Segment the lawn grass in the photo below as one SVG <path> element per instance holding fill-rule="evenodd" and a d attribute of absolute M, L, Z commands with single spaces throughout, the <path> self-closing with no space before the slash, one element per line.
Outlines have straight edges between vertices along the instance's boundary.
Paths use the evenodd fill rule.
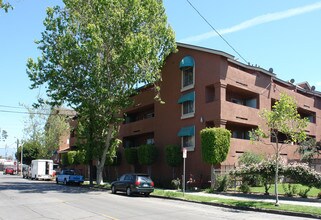
<path fill-rule="evenodd" d="M 318 193 L 321 192 L 321 189 L 318 189 L 313 187 L 308 193 L 307 196 L 310 197 L 317 197 Z M 261 187 L 250 187 L 252 193 L 259 193 L 263 195 L 265 192 L 265 190 L 263 186 Z M 297 192 L 300 192 L 300 190 L 304 190 L 308 188 L 307 186 L 304 186 L 300 184 L 290 184 L 297 187 Z M 282 184 L 278 184 L 278 192 L 280 195 L 285 194 Z M 275 188 L 274 184 L 272 184 L 270 189 L 269 190 L 270 195 L 275 195 Z M 286 186 L 288 185 L 287 183 Z"/>
<path fill-rule="evenodd" d="M 321 208 L 319 207 L 308 206 L 296 205 L 282 204 L 279 206 L 275 206 L 274 203 L 255 201 L 247 201 L 232 199 L 226 199 L 220 198 L 213 196 L 205 196 L 191 195 L 187 193 L 183 194 L 182 192 L 169 191 L 157 189 L 151 194 L 154 195 L 167 197 L 174 198 L 178 198 L 190 201 L 203 202 L 221 204 L 238 207 L 248 207 L 261 209 L 272 210 L 279 210 L 291 212 L 296 213 L 302 213 L 316 215 L 321 216 Z"/>

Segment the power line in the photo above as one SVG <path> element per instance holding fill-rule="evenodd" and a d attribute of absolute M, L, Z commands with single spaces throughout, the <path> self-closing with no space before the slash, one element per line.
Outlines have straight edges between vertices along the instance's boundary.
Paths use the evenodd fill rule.
<path fill-rule="evenodd" d="M 214 27 L 210 24 L 207 20 L 193 5 L 189 0 L 186 0 L 190 5 L 199 15 L 208 25 L 212 28 L 225 43 L 236 53 L 239 55 L 242 60 L 246 63 L 248 63 L 246 59 L 229 43 Z"/>
<path fill-rule="evenodd" d="M 23 107 L 12 106 L 4 105 L 0 105 L 0 107 L 4 108 L 8 108 L 21 109 L 26 109 Z"/>

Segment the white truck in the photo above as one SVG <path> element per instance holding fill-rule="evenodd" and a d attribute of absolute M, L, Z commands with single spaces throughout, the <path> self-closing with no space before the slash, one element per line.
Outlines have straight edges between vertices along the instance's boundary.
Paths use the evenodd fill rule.
<path fill-rule="evenodd" d="M 32 160 L 31 165 L 31 179 L 42 180 L 52 180 L 53 178 L 53 160 L 43 159 L 38 159 L 36 160 Z"/>

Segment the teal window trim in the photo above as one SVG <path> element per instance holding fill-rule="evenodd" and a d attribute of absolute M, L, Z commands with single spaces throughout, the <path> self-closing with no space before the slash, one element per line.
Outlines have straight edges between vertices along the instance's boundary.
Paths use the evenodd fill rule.
<path fill-rule="evenodd" d="M 194 136 L 195 134 L 195 126 L 193 125 L 194 126 L 183 127 L 181 128 L 177 135 L 180 137 L 189 136 Z"/>
<path fill-rule="evenodd" d="M 190 56 L 186 56 L 180 61 L 179 68 L 181 69 L 187 67 L 194 67 L 195 63 L 194 59 L 192 59 L 194 58 Z"/>
<path fill-rule="evenodd" d="M 195 98 L 195 91 L 188 93 L 181 96 L 178 101 L 178 104 L 181 104 L 185 102 L 190 101 L 194 102 Z"/>

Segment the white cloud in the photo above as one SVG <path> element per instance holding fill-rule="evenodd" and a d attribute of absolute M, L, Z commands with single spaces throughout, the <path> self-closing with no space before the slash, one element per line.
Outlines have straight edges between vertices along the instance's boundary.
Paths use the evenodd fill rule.
<path fill-rule="evenodd" d="M 239 31 L 255 26 L 262 24 L 268 23 L 274 21 L 280 20 L 291 17 L 311 12 L 316 10 L 320 10 L 321 8 L 321 1 L 313 4 L 308 5 L 296 8 L 288 9 L 289 10 L 279 12 L 271 13 L 259 16 L 245 21 L 241 23 L 231 27 L 219 30 L 217 31 L 222 35 Z M 179 40 L 179 42 L 184 42 L 188 43 L 197 42 L 209 39 L 209 38 L 216 37 L 218 36 L 216 32 L 215 31 L 211 31 L 206 33 L 198 35 L 192 36 Z"/>

